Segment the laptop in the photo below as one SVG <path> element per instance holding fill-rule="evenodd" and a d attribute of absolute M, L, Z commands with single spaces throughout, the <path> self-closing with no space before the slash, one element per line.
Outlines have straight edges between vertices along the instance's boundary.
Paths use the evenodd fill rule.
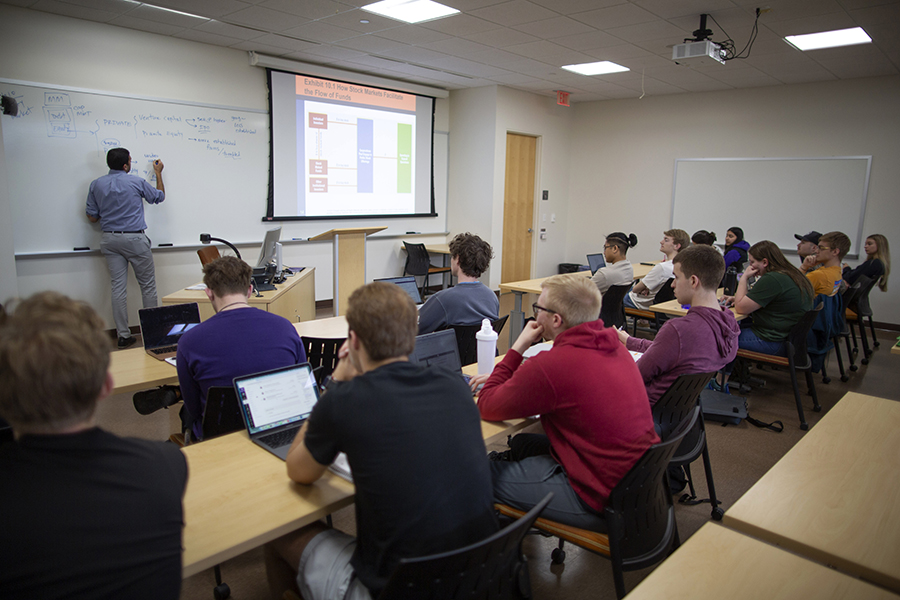
<path fill-rule="evenodd" d="M 400 277 L 396 277 L 377 279 L 374 281 L 381 281 L 395 284 L 399 286 L 413 299 L 414 303 L 418 306 L 422 304 L 421 294 L 415 278 L 414 276 L 404 276 Z"/>
<path fill-rule="evenodd" d="M 603 252 L 598 254 L 588 254 L 587 257 L 588 262 L 592 275 L 596 274 L 597 270 L 598 270 L 606 265 L 605 258 Z"/>
<path fill-rule="evenodd" d="M 234 385 L 244 423 L 250 438 L 253 442 L 284 460 L 297 433 L 318 401 L 318 390 L 309 362 L 235 378 Z"/>
<path fill-rule="evenodd" d="M 176 356 L 178 339 L 186 332 L 201 323 L 198 303 L 183 303 L 185 304 L 166 305 L 150 308 L 139 309 L 140 326 L 146 354 L 160 360 Z"/>
<path fill-rule="evenodd" d="M 411 363 L 427 366 L 439 366 L 461 375 L 468 385 L 470 377 L 462 373 L 462 368 L 455 331 L 450 329 L 417 336 L 413 353 L 408 357 Z"/>

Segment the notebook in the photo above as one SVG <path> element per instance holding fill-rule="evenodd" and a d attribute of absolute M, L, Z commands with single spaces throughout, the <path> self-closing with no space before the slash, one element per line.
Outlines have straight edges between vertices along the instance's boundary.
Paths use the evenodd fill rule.
<path fill-rule="evenodd" d="M 417 284 L 414 276 L 404 276 L 400 277 L 396 277 L 377 279 L 374 281 L 381 281 L 395 284 L 401 287 L 413 300 L 417 306 L 422 304 L 422 301 L 419 288 Z"/>
<path fill-rule="evenodd" d="M 183 303 L 185 304 L 166 305 L 150 308 L 139 309 L 140 327 L 146 353 L 160 361 L 176 355 L 178 341 L 183 334 L 200 323 L 199 307 L 197 303 Z"/>
<path fill-rule="evenodd" d="M 587 257 L 588 262 L 592 275 L 596 274 L 597 270 L 598 270 L 606 265 L 605 261 L 604 254 L 600 253 L 598 254 L 588 254 Z"/>
<path fill-rule="evenodd" d="M 413 353 L 408 357 L 411 363 L 429 366 L 436 365 L 460 374 L 468 384 L 470 377 L 462 373 L 462 367 L 456 337 L 455 330 L 449 329 L 417 336 Z"/>
<path fill-rule="evenodd" d="M 296 435 L 318 400 L 318 392 L 310 363 L 304 363 L 235 378 L 234 387 L 241 409 L 241 413 L 250 438 L 255 443 L 284 460 Z"/>

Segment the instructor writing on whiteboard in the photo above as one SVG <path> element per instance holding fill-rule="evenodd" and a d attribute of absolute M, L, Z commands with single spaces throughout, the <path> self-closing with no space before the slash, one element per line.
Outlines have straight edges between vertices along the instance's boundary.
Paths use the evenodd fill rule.
<path fill-rule="evenodd" d="M 156 190 L 144 178 L 128 175 L 131 169 L 131 153 L 125 148 L 113 148 L 107 153 L 108 174 L 91 182 L 86 204 L 86 215 L 92 223 L 100 222 L 102 231 L 101 252 L 106 258 L 111 278 L 112 294 L 112 309 L 118 337 L 118 349 L 126 348 L 135 343 L 128 325 L 127 298 L 127 284 L 128 264 L 131 264 L 140 287 L 144 308 L 158 306 L 154 266 L 151 250 L 151 242 L 145 234 L 146 225 L 142 199 L 153 205 L 165 201 L 165 192 L 161 173 L 164 167 L 162 161 L 156 159 L 152 164 L 156 175 Z"/>

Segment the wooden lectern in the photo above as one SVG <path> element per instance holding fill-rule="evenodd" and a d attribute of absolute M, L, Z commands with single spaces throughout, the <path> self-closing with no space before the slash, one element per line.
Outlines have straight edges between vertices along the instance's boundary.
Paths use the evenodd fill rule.
<path fill-rule="evenodd" d="M 353 291 L 365 284 L 366 270 L 366 257 L 365 244 L 367 235 L 386 229 L 386 225 L 381 227 L 333 229 L 308 239 L 315 241 L 333 238 L 333 294 L 334 316 L 345 315 L 347 299 Z"/>

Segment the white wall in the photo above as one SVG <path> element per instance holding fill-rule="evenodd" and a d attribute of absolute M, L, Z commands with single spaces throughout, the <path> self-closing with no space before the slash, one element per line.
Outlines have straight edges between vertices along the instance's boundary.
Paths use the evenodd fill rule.
<path fill-rule="evenodd" d="M 246 52 L 219 47 L 102 24 L 0 5 L 0 36 L 5 45 L 1 77 L 50 84 L 257 109 L 268 109 L 264 69 L 250 66 Z M 45 257 L 18 257 L 13 264 L 12 235 L 5 235 L 0 227 L 0 265 L 4 269 L 0 281 L 0 300 L 17 293 L 24 296 L 50 288 L 86 301 L 96 308 L 112 328 L 109 281 L 105 261 L 98 252 L 77 256 L 62 254 Z M 164 296 L 202 278 L 195 248 L 154 251 L 159 294 Z M 330 243 L 285 243 L 284 256 L 286 264 L 316 267 L 316 299 L 332 298 L 332 251 Z M 400 275 L 405 257 L 398 237 L 370 241 L 367 248 L 367 277 L 372 278 Z M 0 156 L 0 217 L 5 227 L 11 227 L 5 184 L 6 169 Z M 450 101 L 438 100 L 435 106 L 435 126 L 437 131 L 449 131 Z M 136 326 L 139 290 L 132 275 L 129 282 L 129 312 L 131 324 Z M 421 227 L 425 231 L 446 230 L 446 207 L 437 205 L 440 215 Z M 444 243 L 444 235 L 416 236 L 413 241 Z M 249 256 L 255 258 L 259 245 L 239 246 Z M 10 270 L 17 273 L 14 287 L 7 285 Z M 322 231 L 342 225 L 335 222 L 323 222 Z M 167 169 L 189 169 L 191 165 L 167 164 Z M 291 224 L 287 224 L 283 236 L 289 239 Z M 200 172 L 198 178 L 212 175 Z M 260 205 L 260 218 L 266 208 Z"/>
<path fill-rule="evenodd" d="M 572 129 L 570 202 L 568 212 L 566 256 L 574 260 L 600 248 L 601 235 L 618 230 L 637 233 L 640 243 L 628 254 L 632 261 L 659 259 L 658 243 L 670 223 L 674 159 L 692 157 L 795 157 L 873 155 L 864 232 L 884 234 L 900 249 L 900 168 L 900 76 L 795 85 L 576 104 Z M 900 282 L 896 273 L 887 294 L 873 291 L 871 298 L 877 321 L 900 324 Z M 795 215 L 787 205 L 782 213 L 769 215 L 773 219 L 798 219 L 797 234 L 818 228 L 815 214 Z M 746 232 L 751 243 L 765 238 L 765 232 Z M 705 225 L 674 223 L 692 233 Z M 741 226 L 741 214 L 729 215 L 735 226 Z M 711 203 L 710 214 L 722 209 Z M 720 242 L 724 240 L 724 231 L 716 231 Z"/>

